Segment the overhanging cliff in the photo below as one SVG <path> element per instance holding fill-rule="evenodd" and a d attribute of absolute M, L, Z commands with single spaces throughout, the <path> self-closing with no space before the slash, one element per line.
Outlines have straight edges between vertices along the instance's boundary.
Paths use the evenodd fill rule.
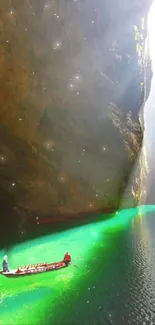
<path fill-rule="evenodd" d="M 56 222 L 61 221 L 68 216 L 78 217 L 82 214 L 87 214 L 97 211 L 107 211 L 118 209 L 122 200 L 123 194 L 129 182 L 131 173 L 135 164 L 142 145 L 143 133 L 142 125 L 139 121 L 139 112 L 148 95 L 145 89 L 150 87 L 151 73 L 150 62 L 144 58 L 144 44 L 146 36 L 146 17 L 152 1 L 138 0 L 132 2 L 128 0 L 90 1 L 73 1 L 69 0 L 55 1 L 41 1 L 31 0 L 8 2 L 2 0 L 0 22 L 1 43 L 0 48 L 0 100 L 1 104 L 0 117 L 0 187 L 6 202 L 10 202 L 9 216 L 4 207 L 1 218 L 3 219 L 3 233 L 5 233 L 12 214 L 17 222 L 10 221 L 15 225 L 13 229 L 23 235 L 27 222 L 34 221 L 37 228 L 40 224 L 40 219 L 56 217 Z M 136 181 L 136 187 L 132 183 L 134 190 L 129 191 L 126 202 L 126 206 L 136 205 L 140 197 L 138 193 L 140 187 L 141 169 L 139 169 Z M 147 168 L 143 163 L 144 176 Z"/>

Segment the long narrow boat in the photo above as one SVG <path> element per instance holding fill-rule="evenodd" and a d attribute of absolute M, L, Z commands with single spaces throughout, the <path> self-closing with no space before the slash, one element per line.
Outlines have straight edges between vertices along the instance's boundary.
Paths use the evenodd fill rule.
<path fill-rule="evenodd" d="M 66 267 L 70 265 L 70 264 L 71 263 L 67 264 L 63 261 L 58 261 L 60 262 L 50 263 L 46 263 L 36 264 L 32 265 L 22 266 L 15 270 L 10 270 L 9 272 L 5 272 L 1 271 L 0 274 L 4 276 L 12 278 L 13 277 L 19 277 L 23 276 L 32 275 L 45 272 L 53 271 L 61 269 Z"/>

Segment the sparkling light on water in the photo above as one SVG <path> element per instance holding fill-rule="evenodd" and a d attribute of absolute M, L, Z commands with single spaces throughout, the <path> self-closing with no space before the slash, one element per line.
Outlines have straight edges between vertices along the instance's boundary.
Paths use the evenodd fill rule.
<path fill-rule="evenodd" d="M 0 276 L 0 290 L 1 294 L 0 299 L 0 324 L 40 324 L 47 323 L 47 318 L 49 307 L 53 318 L 53 324 L 58 309 L 59 303 L 63 296 L 63 299 L 67 298 L 75 287 L 79 287 L 83 281 L 87 281 L 91 268 L 91 261 L 94 254 L 94 251 L 102 247 L 104 256 L 104 250 L 110 243 L 112 239 L 105 234 L 111 232 L 117 232 L 126 228 L 131 221 L 135 217 L 155 210 L 155 206 L 142 206 L 144 207 L 124 210 L 118 212 L 108 220 L 84 226 L 48 236 L 15 246 L 9 254 L 9 263 L 12 268 L 25 264 L 29 264 L 43 262 L 48 262 L 61 260 L 66 250 L 70 252 L 72 256 L 73 262 L 72 266 L 55 272 L 51 272 L 23 278 L 15 279 L 10 279 Z M 1 250 L 0 255 L 1 260 L 5 252 Z M 102 220 L 102 215 L 99 219 Z"/>

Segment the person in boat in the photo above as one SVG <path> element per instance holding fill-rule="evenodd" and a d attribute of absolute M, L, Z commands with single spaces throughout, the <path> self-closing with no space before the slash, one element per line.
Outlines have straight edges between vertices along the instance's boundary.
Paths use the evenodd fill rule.
<path fill-rule="evenodd" d="M 67 251 L 66 254 L 64 256 L 64 261 L 66 265 L 70 264 L 71 262 L 71 257 L 69 253 Z"/>
<path fill-rule="evenodd" d="M 5 255 L 3 259 L 2 268 L 3 268 L 3 272 L 9 272 L 8 261 L 7 260 L 7 256 Z"/>

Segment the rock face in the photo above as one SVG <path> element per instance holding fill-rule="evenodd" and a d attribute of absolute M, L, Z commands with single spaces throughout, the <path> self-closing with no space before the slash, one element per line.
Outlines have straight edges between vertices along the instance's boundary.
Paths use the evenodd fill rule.
<path fill-rule="evenodd" d="M 144 76 L 146 68 L 149 76 L 148 85 L 151 79 L 149 62 L 144 59 L 144 43 L 146 35 L 146 18 L 151 2 L 143 0 L 114 0 L 105 1 L 95 0 L 67 0 L 47 1 L 41 0 L 9 1 L 1 0 L 0 31 L 1 35 L 0 56 L 0 107 L 0 187 L 3 209 L 2 215 L 3 233 L 7 231 L 8 223 L 15 227 L 13 233 L 25 231 L 27 223 L 34 220 L 37 227 L 46 219 L 51 217 L 56 221 L 62 221 L 65 217 L 77 216 L 97 211 L 114 210 L 120 207 L 123 195 L 130 181 L 130 176 L 142 143 L 143 134 L 138 115 L 141 107 L 146 99 Z M 134 183 L 130 184 L 125 200 L 125 207 L 137 204 L 139 197 L 136 193 L 139 189 L 140 172 L 137 171 L 136 188 Z"/>

